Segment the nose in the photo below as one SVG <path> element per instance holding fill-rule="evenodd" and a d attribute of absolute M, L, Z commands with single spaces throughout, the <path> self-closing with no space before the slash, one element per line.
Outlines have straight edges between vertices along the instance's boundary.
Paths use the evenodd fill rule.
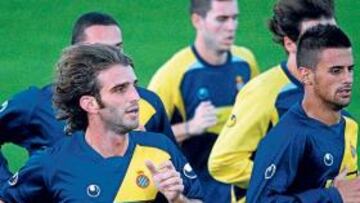
<path fill-rule="evenodd" d="M 343 76 L 344 83 L 348 84 L 352 84 L 353 82 L 353 72 L 352 68 L 347 68 L 345 72 L 344 70 L 344 78 Z"/>
<path fill-rule="evenodd" d="M 132 86 L 132 89 L 131 89 L 129 97 L 131 101 L 138 101 L 140 100 L 140 96 L 136 87 L 137 86 Z"/>
<path fill-rule="evenodd" d="M 238 22 L 237 18 L 229 18 L 227 24 L 226 23 L 226 28 L 230 31 L 235 31 L 237 28 Z"/>

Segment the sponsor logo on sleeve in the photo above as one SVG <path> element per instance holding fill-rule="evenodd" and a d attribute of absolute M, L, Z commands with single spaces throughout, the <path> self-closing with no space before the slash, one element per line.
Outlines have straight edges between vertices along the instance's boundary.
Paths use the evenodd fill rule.
<path fill-rule="evenodd" d="M 271 164 L 270 166 L 266 168 L 264 175 L 265 179 L 268 180 L 266 179 L 271 179 L 274 175 L 276 171 L 276 166 L 275 164 Z"/>
<path fill-rule="evenodd" d="M 8 180 L 8 184 L 11 186 L 15 186 L 17 184 L 19 176 L 19 173 L 17 172 Z"/>
<path fill-rule="evenodd" d="M 198 177 L 197 176 L 195 172 L 193 170 L 190 164 L 188 163 L 186 163 L 183 168 L 183 173 L 186 177 L 190 179 L 194 179 Z"/>
<path fill-rule="evenodd" d="M 7 101 L 5 101 L 5 103 L 4 101 L 0 107 L 0 113 L 4 111 L 7 107 L 9 102 Z"/>

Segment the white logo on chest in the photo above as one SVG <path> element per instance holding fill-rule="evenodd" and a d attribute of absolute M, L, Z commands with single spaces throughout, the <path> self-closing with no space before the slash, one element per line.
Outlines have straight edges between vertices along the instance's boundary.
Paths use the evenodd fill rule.
<path fill-rule="evenodd" d="M 86 191 L 88 196 L 94 198 L 98 197 L 100 194 L 101 190 L 99 186 L 95 184 L 91 184 L 87 187 Z"/>
<path fill-rule="evenodd" d="M 328 166 L 332 166 L 334 161 L 333 155 L 330 153 L 326 153 L 324 156 L 323 160 L 325 165 Z"/>

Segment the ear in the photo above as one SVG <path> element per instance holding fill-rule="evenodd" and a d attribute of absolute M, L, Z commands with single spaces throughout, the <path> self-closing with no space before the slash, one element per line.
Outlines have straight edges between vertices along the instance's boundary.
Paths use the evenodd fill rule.
<path fill-rule="evenodd" d="M 97 113 L 98 109 L 99 111 L 99 106 L 97 101 L 95 97 L 86 95 L 81 97 L 79 103 L 81 108 L 85 111 L 89 113 Z"/>
<path fill-rule="evenodd" d="M 299 67 L 299 71 L 301 82 L 305 85 L 311 85 L 313 84 L 313 80 L 312 79 L 313 75 L 312 70 L 306 67 Z"/>
<path fill-rule="evenodd" d="M 191 20 L 193 25 L 195 29 L 199 29 L 201 24 L 202 17 L 199 15 L 195 13 L 194 12 L 191 16 Z"/>
<path fill-rule="evenodd" d="M 283 40 L 284 46 L 287 52 L 290 53 L 295 54 L 297 50 L 297 47 L 296 42 L 295 42 L 288 37 L 286 35 Z"/>

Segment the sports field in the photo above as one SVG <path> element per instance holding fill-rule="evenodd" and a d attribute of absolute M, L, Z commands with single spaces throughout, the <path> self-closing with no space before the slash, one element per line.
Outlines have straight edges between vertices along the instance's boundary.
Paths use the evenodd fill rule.
<path fill-rule="evenodd" d="M 51 1 L 37 0 L 0 1 L 0 43 L 1 47 L 0 62 L 0 103 L 15 93 L 31 85 L 42 86 L 51 82 L 54 74 L 54 66 L 59 56 L 61 50 L 69 44 L 72 25 L 74 21 L 80 14 L 90 11 L 102 11 L 113 15 L 119 22 L 123 30 L 125 51 L 134 58 L 138 77 L 141 85 L 146 86 L 153 73 L 177 50 L 192 43 L 194 32 L 190 23 L 188 12 L 188 0 L 111 0 L 103 1 L 81 0 L 74 1 L 66 0 L 55 0 Z M 267 29 L 267 20 L 270 16 L 274 0 L 240 0 L 240 6 L 239 26 L 236 43 L 250 48 L 256 56 L 262 71 L 278 64 L 285 56 L 280 46 L 272 42 L 271 35 Z M 337 0 L 336 4 L 337 22 L 348 34 L 352 40 L 355 57 L 355 63 L 359 62 L 360 50 L 360 22 L 360 0 Z M 355 67 L 355 82 L 352 105 L 348 109 L 356 119 L 360 120 L 360 67 Z M 16 170 L 24 161 L 26 153 L 11 145 L 1 148 L 11 160 L 10 165 L 12 170 Z"/>

